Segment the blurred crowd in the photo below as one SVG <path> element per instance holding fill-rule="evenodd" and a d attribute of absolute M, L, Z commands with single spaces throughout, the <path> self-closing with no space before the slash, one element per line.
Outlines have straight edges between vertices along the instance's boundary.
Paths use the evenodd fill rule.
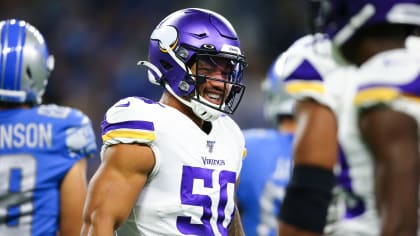
<path fill-rule="evenodd" d="M 50 52 L 55 57 L 56 65 L 50 80 L 44 102 L 70 106 L 80 109 L 91 118 L 98 137 L 98 145 L 100 145 L 100 123 L 107 108 L 121 98 L 128 96 L 141 96 L 159 100 L 161 89 L 147 82 L 146 72 L 143 68 L 136 66 L 136 61 L 147 59 L 149 36 L 156 25 L 163 17 L 176 10 L 188 7 L 207 8 L 220 13 L 230 20 L 241 38 L 242 48 L 248 60 L 249 66 L 245 75 L 245 83 L 247 87 L 244 99 L 234 116 L 241 128 L 261 127 L 267 125 L 262 114 L 262 96 L 260 92 L 260 84 L 273 60 L 294 41 L 308 31 L 305 27 L 306 16 L 304 15 L 305 1 L 273 0 L 258 1 L 246 0 L 205 0 L 201 1 L 185 0 L 181 1 L 165 0 L 148 1 L 144 0 L 63 0 L 59 1 L 47 0 L 24 1 L 20 0 L 1 0 L 0 5 L 1 19 L 16 18 L 28 21 L 43 33 L 48 43 Z M 94 158 L 90 164 L 90 175 L 97 165 L 100 158 Z"/>

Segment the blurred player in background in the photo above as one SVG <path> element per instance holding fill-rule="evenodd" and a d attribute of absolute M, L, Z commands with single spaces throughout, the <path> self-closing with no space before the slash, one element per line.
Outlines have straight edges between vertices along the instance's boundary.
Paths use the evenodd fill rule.
<path fill-rule="evenodd" d="M 315 49 L 319 58 L 311 60 L 302 53 L 298 62 L 288 61 L 291 70 L 286 69 L 285 77 L 287 90 L 310 105 L 303 109 L 300 101 L 297 109 L 298 117 L 306 117 L 306 126 L 297 142 L 295 153 L 296 162 L 295 173 L 288 191 L 281 213 L 280 235 L 322 235 L 324 223 L 314 218 L 305 217 L 303 213 L 322 203 L 311 196 L 325 196 L 317 199 L 325 199 L 318 212 L 325 211 L 329 184 L 317 185 L 311 181 L 322 176 L 313 171 L 315 167 L 322 167 L 325 173 L 331 174 L 336 161 L 332 151 L 339 154 L 340 171 L 338 182 L 346 192 L 346 212 L 335 230 L 335 235 L 416 235 L 417 219 L 419 166 L 418 139 L 418 112 L 418 106 L 412 98 L 417 96 L 418 89 L 412 86 L 419 76 L 418 57 L 414 56 L 411 49 L 404 49 L 407 36 L 415 25 L 419 24 L 419 12 L 418 1 L 368 1 L 362 0 L 352 1 L 339 0 L 335 1 L 313 1 L 318 4 L 320 11 L 314 21 L 329 35 L 316 38 L 313 42 L 300 43 L 302 49 L 306 47 Z M 336 118 L 325 121 L 323 132 L 313 130 L 318 116 L 314 116 L 323 106 L 329 109 L 330 115 L 335 113 Z M 323 150 L 324 154 L 317 157 L 309 149 L 321 139 L 330 140 Z M 337 133 L 341 144 L 336 150 L 332 136 L 324 136 L 325 133 L 332 134 Z M 318 45 L 323 41 L 328 42 L 331 52 L 324 53 Z M 309 185 L 314 191 L 309 195 L 297 194 L 308 190 Z M 305 77 L 308 71 L 314 72 L 320 76 Z M 319 65 L 323 57 L 328 63 Z M 332 59 L 341 65 L 333 66 Z M 325 219 L 323 215 L 317 219 Z M 291 59 L 296 54 L 291 53 Z"/>
<path fill-rule="evenodd" d="M 53 57 L 49 54 L 46 43 L 39 31 L 27 22 L 20 20 L 11 19 L 0 22 L 0 180 L 0 235 L 39 236 L 69 236 L 79 235 L 82 224 L 82 213 L 86 192 L 86 157 L 93 155 L 97 150 L 95 139 L 89 118 L 76 109 L 54 105 L 41 105 L 42 98 L 51 72 L 54 65 Z"/>
<path fill-rule="evenodd" d="M 138 63 L 149 68 L 149 81 L 165 88 L 160 101 L 153 101 L 147 98 L 131 97 L 120 100 L 107 111 L 102 125 L 103 133 L 102 163 L 89 185 L 89 191 L 85 209 L 83 235 L 111 235 L 117 228 L 119 235 L 226 235 L 243 235 L 239 214 L 235 209 L 236 183 L 239 179 L 245 147 L 244 137 L 239 127 L 227 114 L 232 114 L 240 103 L 245 87 L 242 82 L 246 61 L 240 47 L 239 38 L 229 21 L 222 16 L 210 10 L 190 8 L 174 12 L 161 21 L 150 36 L 149 56 L 150 62 L 142 61 Z"/>
<path fill-rule="evenodd" d="M 328 154 L 324 158 L 328 157 L 331 163 L 328 170 L 331 175 L 328 182 L 315 182 L 301 183 L 299 179 L 292 183 L 287 191 L 309 191 L 309 195 L 299 195 L 299 197 L 309 197 L 301 204 L 315 204 L 319 211 L 308 214 L 307 210 L 298 205 L 292 206 L 286 205 L 286 207 L 299 207 L 294 212 L 279 213 L 287 220 L 294 224 L 298 224 L 301 230 L 295 229 L 290 233 L 290 226 L 281 221 L 280 231 L 282 235 L 296 234 L 301 235 L 310 235 L 331 234 L 335 229 L 335 224 L 344 217 L 344 195 L 342 187 L 336 184 L 345 186 L 347 182 L 347 173 L 343 171 L 340 164 L 344 156 L 337 139 L 337 133 L 325 137 L 325 133 L 338 131 L 335 123 L 323 123 L 319 118 L 332 115 L 334 120 L 343 115 L 343 103 L 348 101 L 346 93 L 355 91 L 354 87 L 347 83 L 346 77 L 354 68 L 350 66 L 340 66 L 333 59 L 331 52 L 331 41 L 324 35 L 318 34 L 304 36 L 296 41 L 287 51 L 283 53 L 278 61 L 278 76 L 284 81 L 287 92 L 295 98 L 300 107 L 299 120 L 297 124 L 305 128 L 297 130 L 297 134 L 304 134 L 303 138 L 310 139 L 305 142 L 321 142 L 323 146 L 319 146 L 317 150 L 309 153 L 304 152 L 300 149 L 305 149 L 302 145 L 310 145 L 300 140 L 295 140 L 294 152 L 299 151 L 294 158 L 298 162 L 303 161 L 302 167 L 298 165 L 299 171 L 311 171 L 312 166 L 305 163 L 307 155 L 321 155 L 320 153 Z M 323 125 L 324 130 L 319 127 L 318 134 L 306 133 L 308 129 L 313 129 L 312 124 L 318 126 Z M 307 149 L 316 147 L 311 145 Z M 289 219 L 290 215 L 295 218 Z M 303 225 L 301 219 L 305 220 Z M 308 122 L 308 118 L 313 119 Z"/>
<path fill-rule="evenodd" d="M 418 215 L 420 164 L 419 144 L 420 98 L 420 64 L 418 49 L 406 46 L 407 38 L 420 23 L 420 0 L 394 0 L 390 1 L 370 0 L 359 0 L 357 1 L 325 1 L 320 9 L 325 18 L 321 28 L 330 35 L 336 54 L 346 62 L 356 65 L 359 70 L 349 79 L 356 82 L 354 122 L 360 129 L 353 133 L 353 140 L 359 140 L 360 144 L 354 143 L 343 143 L 345 151 L 354 154 L 347 158 L 349 169 L 350 184 L 357 207 L 353 217 L 345 221 L 339 231 L 354 235 L 417 235 Z M 359 20 L 358 24 L 354 25 L 354 19 Z"/>
<path fill-rule="evenodd" d="M 294 107 L 294 100 L 283 91 L 283 82 L 279 79 L 278 70 L 282 68 L 277 66 L 278 58 L 270 68 L 267 77 L 262 84 L 262 91 L 265 97 L 264 112 L 266 119 L 274 128 L 267 129 L 257 128 L 244 130 L 245 140 L 247 152 L 247 156 L 244 160 L 238 192 L 238 202 L 244 229 L 247 236 L 277 235 L 277 216 L 285 193 L 285 189 L 289 180 L 292 166 L 292 156 L 293 134 L 295 129 L 295 125 L 293 113 Z"/>
<path fill-rule="evenodd" d="M 308 35 L 298 40 L 281 56 L 282 68 L 280 76 L 284 81 L 287 92 L 296 99 L 295 117 L 297 124 L 293 154 L 293 171 L 280 212 L 280 220 L 279 231 L 280 235 L 320 235 L 324 232 L 324 228 L 327 220 L 328 207 L 332 197 L 332 190 L 335 184 L 334 170 L 338 158 L 337 122 L 333 110 L 337 101 L 327 88 L 325 81 L 328 74 L 338 70 L 338 66 L 331 57 L 330 42 L 324 35 L 318 34 L 314 35 Z"/>

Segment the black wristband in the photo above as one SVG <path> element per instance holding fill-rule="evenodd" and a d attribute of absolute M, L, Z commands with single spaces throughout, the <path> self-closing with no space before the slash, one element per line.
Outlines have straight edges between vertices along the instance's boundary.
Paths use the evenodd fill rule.
<path fill-rule="evenodd" d="M 286 195 L 282 204 L 279 218 L 284 222 L 300 229 L 318 233 L 322 233 L 326 223 L 327 214 L 332 195 L 332 189 L 335 183 L 335 180 L 333 172 L 326 169 L 314 166 L 304 165 L 299 165 L 294 167 L 292 177 L 288 185 Z"/>

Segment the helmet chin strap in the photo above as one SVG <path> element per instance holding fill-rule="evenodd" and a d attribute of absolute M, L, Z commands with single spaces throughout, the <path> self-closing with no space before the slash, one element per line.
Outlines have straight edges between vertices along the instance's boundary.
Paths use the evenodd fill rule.
<path fill-rule="evenodd" d="M 192 105 L 193 105 L 192 109 L 194 113 L 202 119 L 209 122 L 215 121 L 217 119 L 221 116 L 222 112 L 210 107 L 215 106 L 209 102 L 204 98 L 199 95 L 200 102 L 194 99 L 191 100 Z M 224 104 L 221 106 L 224 107 Z"/>
<path fill-rule="evenodd" d="M 211 108 L 212 104 L 210 103 L 205 99 L 199 95 L 200 97 L 200 102 L 194 99 L 192 99 L 189 101 L 177 95 L 167 83 L 165 83 L 165 88 L 175 97 L 182 103 L 187 106 L 191 108 L 195 115 L 205 121 L 211 122 L 216 120 L 216 119 L 220 117 L 221 113 L 221 112 L 215 109 Z"/>

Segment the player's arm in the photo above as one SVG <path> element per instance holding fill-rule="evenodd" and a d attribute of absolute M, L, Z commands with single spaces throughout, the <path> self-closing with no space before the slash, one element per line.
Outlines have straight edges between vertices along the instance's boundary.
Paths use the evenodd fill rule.
<path fill-rule="evenodd" d="M 79 234 L 82 226 L 82 217 L 83 207 L 86 195 L 87 181 L 86 173 L 87 169 L 87 163 L 86 158 L 82 158 L 74 165 L 66 175 L 60 187 L 60 232 L 59 236 L 71 236 Z"/>
<path fill-rule="evenodd" d="M 243 226 L 242 226 L 240 214 L 236 203 L 235 205 L 235 212 L 234 217 L 230 226 L 229 231 L 229 236 L 243 236 L 245 235 L 243 230 Z"/>
<path fill-rule="evenodd" d="M 416 121 L 411 117 L 400 112 L 394 111 L 385 107 L 378 107 L 362 112 L 359 120 L 359 124 L 362 136 L 374 157 L 375 169 L 375 186 L 377 206 L 382 222 L 381 235 L 416 235 L 417 231 L 417 218 L 419 179 L 420 174 L 420 159 L 418 145 L 418 127 Z"/>
<path fill-rule="evenodd" d="M 240 210 L 239 212 L 237 197 L 235 197 L 235 212 L 234 217 L 230 226 L 228 234 L 230 236 L 244 236 L 245 234 L 243 229 L 242 222 L 240 215 Z M 239 177 L 235 185 L 238 186 L 239 186 Z M 237 188 L 236 186 L 235 192 L 235 193 L 237 192 Z"/>
<path fill-rule="evenodd" d="M 103 161 L 89 184 L 87 197 L 84 210 L 82 236 L 111 236 L 116 229 L 123 223 L 128 216 L 139 194 L 143 188 L 149 174 L 153 168 L 155 163 L 154 155 L 152 150 L 149 146 L 134 144 L 117 144 L 107 148 L 103 156 Z"/>
<path fill-rule="evenodd" d="M 297 102 L 296 111 L 296 115 L 297 127 L 295 137 L 294 155 L 293 153 L 294 162 L 293 173 L 287 189 L 283 204 L 282 203 L 280 214 L 279 235 L 284 236 L 310 236 L 321 235 L 326 222 L 326 218 L 328 207 L 331 197 L 331 193 L 334 182 L 334 178 L 333 169 L 338 155 L 337 132 L 337 126 L 336 119 L 332 111 L 328 108 L 312 100 L 306 100 Z"/>

